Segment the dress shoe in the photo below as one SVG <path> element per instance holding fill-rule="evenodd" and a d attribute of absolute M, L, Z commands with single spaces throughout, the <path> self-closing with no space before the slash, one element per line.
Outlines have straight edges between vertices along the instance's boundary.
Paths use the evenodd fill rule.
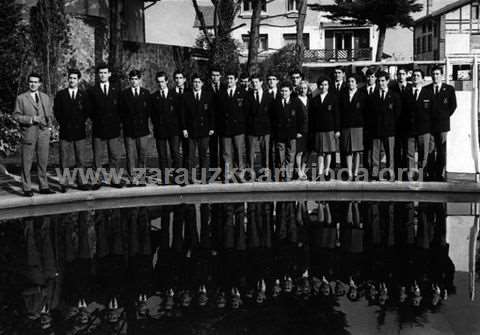
<path fill-rule="evenodd" d="M 78 187 L 78 189 L 83 191 L 87 191 L 91 189 L 90 185 L 86 184 L 79 184 Z"/>
<path fill-rule="evenodd" d="M 25 197 L 33 197 L 34 194 L 33 191 L 29 190 L 28 191 L 24 191 L 23 194 Z"/>
<path fill-rule="evenodd" d="M 101 188 L 102 184 L 100 183 L 96 183 L 92 185 L 91 188 L 93 190 L 97 190 Z"/>
<path fill-rule="evenodd" d="M 44 188 L 46 189 L 40 189 L 39 192 L 41 194 L 55 194 L 56 192 L 48 188 Z"/>
<path fill-rule="evenodd" d="M 113 181 L 110 185 L 111 187 L 116 188 L 123 188 L 124 184 L 121 182 L 117 183 L 113 183 Z"/>
<path fill-rule="evenodd" d="M 60 188 L 60 193 L 66 193 L 67 191 L 67 187 L 65 185 L 61 185 Z"/>

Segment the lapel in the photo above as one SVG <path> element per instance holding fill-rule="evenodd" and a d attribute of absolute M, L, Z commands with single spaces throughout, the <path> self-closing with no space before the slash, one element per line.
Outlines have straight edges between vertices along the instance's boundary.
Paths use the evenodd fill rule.
<path fill-rule="evenodd" d="M 27 92 L 26 94 L 27 96 L 27 100 L 29 100 L 34 109 L 37 110 L 39 109 L 39 106 L 34 100 L 30 93 L 31 92 Z M 40 94 L 37 95 L 39 95 L 39 100 L 41 104 L 42 100 L 40 96 Z"/>

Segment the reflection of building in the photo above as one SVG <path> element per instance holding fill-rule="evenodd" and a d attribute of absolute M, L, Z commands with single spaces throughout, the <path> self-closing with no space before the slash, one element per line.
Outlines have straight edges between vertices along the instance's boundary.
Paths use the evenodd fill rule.
<path fill-rule="evenodd" d="M 415 21 L 414 32 L 414 60 L 443 60 L 448 57 L 457 54 L 465 54 L 480 53 L 480 12 L 478 0 L 458 0 L 427 15 Z"/>

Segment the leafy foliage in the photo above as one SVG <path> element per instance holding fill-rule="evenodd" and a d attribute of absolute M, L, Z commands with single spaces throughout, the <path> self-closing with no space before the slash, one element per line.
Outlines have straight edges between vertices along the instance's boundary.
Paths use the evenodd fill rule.
<path fill-rule="evenodd" d="M 270 72 L 275 73 L 279 79 L 284 80 L 288 79 L 289 72 L 296 67 L 296 56 L 295 52 L 296 44 L 288 44 L 276 52 L 271 55 L 267 58 L 260 64 L 262 73 L 266 74 Z"/>
<path fill-rule="evenodd" d="M 15 121 L 10 113 L 0 113 L 0 156 L 6 157 L 16 152 L 21 139 L 21 135 L 18 123 Z"/>
<path fill-rule="evenodd" d="M 354 0 L 350 2 L 342 0 L 335 0 L 336 5 L 330 6 L 312 6 L 313 9 L 323 9 L 330 12 L 327 18 L 347 24 L 363 25 L 364 24 L 374 24 L 379 26 L 388 28 L 395 27 L 399 25 L 403 27 L 411 27 L 414 22 L 411 14 L 423 10 L 423 5 L 418 3 L 417 0 Z"/>

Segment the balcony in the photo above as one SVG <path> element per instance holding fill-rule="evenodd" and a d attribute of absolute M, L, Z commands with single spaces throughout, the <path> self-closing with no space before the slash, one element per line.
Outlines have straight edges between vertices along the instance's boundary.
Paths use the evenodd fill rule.
<path fill-rule="evenodd" d="M 361 61 L 365 61 L 372 60 L 372 48 L 364 48 L 360 49 L 331 49 L 309 50 L 305 50 L 304 58 L 304 62 L 308 62 L 312 63 L 319 62 L 344 62 Z"/>

